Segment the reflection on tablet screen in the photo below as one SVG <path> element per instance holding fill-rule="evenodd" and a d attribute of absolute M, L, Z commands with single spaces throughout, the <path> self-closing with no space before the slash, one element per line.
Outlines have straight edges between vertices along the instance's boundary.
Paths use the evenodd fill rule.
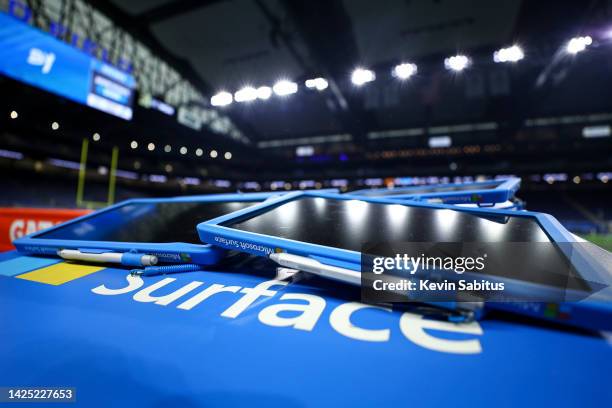
<path fill-rule="evenodd" d="M 568 282 L 561 268 L 567 269 L 568 260 L 533 217 L 482 215 L 460 211 L 393 204 L 374 203 L 357 200 L 332 199 L 319 197 L 301 197 L 245 219 L 221 224 L 233 229 L 357 252 L 361 252 L 365 243 L 442 243 L 446 242 L 467 243 L 487 243 L 487 247 L 491 252 L 490 257 L 506 266 L 490 273 L 520 280 L 562 287 L 589 288 L 582 282 Z M 509 243 L 529 243 L 521 246 L 521 257 L 511 249 L 519 247 Z M 559 270 L 542 269 L 541 265 L 560 265 Z M 369 255 L 388 255 L 371 253 Z"/>
<path fill-rule="evenodd" d="M 450 210 L 413 207 L 396 204 L 382 204 L 356 200 L 329 199 L 318 197 L 305 197 L 289 202 L 245 220 L 228 225 L 236 229 L 321 245 L 356 251 L 360 251 L 363 242 L 549 242 L 549 238 L 535 219 L 528 217 L 512 217 L 486 218 L 469 213 Z"/>
<path fill-rule="evenodd" d="M 177 242 L 201 244 L 196 229 L 198 223 L 254 205 L 256 202 L 237 202 L 144 202 L 128 203 L 112 210 L 99 213 L 85 220 L 67 225 L 51 231 L 39 234 L 35 238 L 74 240 L 158 243 Z"/>

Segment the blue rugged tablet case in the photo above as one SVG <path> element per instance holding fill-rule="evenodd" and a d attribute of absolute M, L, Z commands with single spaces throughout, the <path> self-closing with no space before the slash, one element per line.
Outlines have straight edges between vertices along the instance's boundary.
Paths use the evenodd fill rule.
<path fill-rule="evenodd" d="M 221 248 L 212 246 L 178 242 L 170 243 L 140 243 L 101 241 L 86 241 L 37 238 L 43 231 L 16 240 L 12 242 L 20 253 L 34 255 L 46 255 L 57 256 L 58 249 L 76 249 L 82 252 L 133 252 L 141 254 L 148 254 L 157 256 L 160 262 L 169 263 L 193 263 L 201 265 L 211 265 L 217 263 L 223 256 L 225 252 Z M 119 207 L 135 203 L 199 202 L 256 202 L 265 200 L 271 197 L 277 196 L 281 193 L 238 193 L 234 194 L 215 194 L 167 198 L 135 199 L 127 200 L 62 224 L 61 227 L 89 219 L 101 213 L 111 211 Z M 56 226 L 45 230 L 44 232 L 52 231 L 61 226 Z M 121 225 L 109 225 L 109 229 L 119 227 Z"/>
<path fill-rule="evenodd" d="M 487 181 L 470 183 L 459 183 L 441 184 L 425 186 L 404 187 L 391 189 L 366 189 L 353 191 L 345 194 L 349 195 L 363 197 L 377 197 L 392 198 L 398 200 L 434 201 L 446 204 L 467 204 L 469 203 L 483 205 L 499 203 L 511 200 L 516 192 L 520 188 L 521 178 L 507 178 L 509 179 Z M 434 187 L 440 189 L 447 189 L 460 188 L 463 190 L 455 191 L 442 191 L 426 193 L 418 193 L 424 187 Z M 494 188 L 483 188 L 492 186 Z"/>
<path fill-rule="evenodd" d="M 357 271 L 361 271 L 361 253 L 353 251 L 238 230 L 223 225 L 246 219 L 301 197 L 318 197 L 340 200 L 357 200 L 375 203 L 402 205 L 421 208 L 444 209 L 492 217 L 506 216 L 511 217 L 526 217 L 535 219 L 553 243 L 575 243 L 580 241 L 568 231 L 553 217 L 547 214 L 528 211 L 498 210 L 459 207 L 451 205 L 422 203 L 417 201 L 409 201 L 400 203 L 396 200 L 383 198 L 367 198 L 327 193 L 295 192 L 267 200 L 267 201 L 202 223 L 197 226 L 198 233 L 202 241 L 222 248 L 236 250 L 266 257 L 275 252 L 285 252 L 314 259 L 324 264 L 340 267 Z M 563 313 L 550 314 L 546 304 L 534 302 L 528 305 L 526 301 L 486 304 L 492 308 L 501 309 L 550 320 L 557 320 L 582 327 L 612 330 L 612 288 L 605 287 L 585 301 L 562 303 Z M 510 293 L 519 296 L 531 296 L 541 293 L 553 293 L 556 289 L 548 286 L 489 275 L 481 276 L 493 282 L 504 282 Z M 609 283 L 611 277 L 592 267 L 583 254 L 577 253 L 566 253 L 567 246 L 558 248 L 568 257 L 586 281 Z"/>

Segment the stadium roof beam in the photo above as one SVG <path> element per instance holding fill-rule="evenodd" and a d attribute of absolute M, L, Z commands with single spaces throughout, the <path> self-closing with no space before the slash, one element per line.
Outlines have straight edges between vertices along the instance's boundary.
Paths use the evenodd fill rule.
<path fill-rule="evenodd" d="M 273 32 L 277 34 L 291 55 L 296 61 L 301 68 L 307 72 L 313 69 L 300 54 L 295 46 L 291 37 L 283 28 L 281 21 L 268 7 L 262 0 L 254 0 L 257 6 L 270 24 Z"/>
<path fill-rule="evenodd" d="M 177 1 L 172 1 L 153 8 L 138 15 L 137 18 L 142 22 L 148 24 L 154 24 L 189 12 L 221 2 L 226 0 L 179 0 Z"/>
<path fill-rule="evenodd" d="M 513 38 L 542 39 L 553 44 L 561 43 L 553 54 L 549 62 L 545 64 L 538 75 L 534 85 L 535 88 L 542 88 L 548 83 L 552 81 L 559 83 L 567 77 L 566 73 L 569 68 L 567 61 L 565 49 L 565 42 L 574 35 L 581 33 L 581 28 L 589 26 L 588 22 L 595 19 L 599 16 L 604 16 L 606 12 L 605 3 L 598 0 L 593 0 L 582 2 L 560 2 L 553 0 L 542 0 L 537 2 L 522 2 L 520 10 L 515 23 Z"/>
<path fill-rule="evenodd" d="M 139 21 L 110 2 L 103 0 L 87 0 L 95 9 L 104 14 L 125 31 L 136 38 L 146 46 L 156 55 L 170 65 L 187 80 L 202 92 L 206 97 L 210 97 L 213 93 L 213 89 L 196 71 L 188 61 L 173 54 L 164 47 L 151 32 L 149 26 Z M 256 131 L 237 116 L 230 113 L 225 113 L 249 139 L 259 139 Z"/>
<path fill-rule="evenodd" d="M 353 134 L 355 142 L 364 141 L 367 126 L 376 120 L 363 110 L 363 100 L 359 97 L 350 97 L 341 90 L 339 84 L 346 83 L 349 76 L 359 59 L 358 47 L 353 32 L 351 20 L 341 0 L 311 0 L 306 2 L 287 0 L 281 0 L 282 5 L 294 22 L 307 46 L 309 53 L 315 61 L 318 72 L 328 80 L 331 93 L 331 100 L 334 112 L 348 133 Z"/>

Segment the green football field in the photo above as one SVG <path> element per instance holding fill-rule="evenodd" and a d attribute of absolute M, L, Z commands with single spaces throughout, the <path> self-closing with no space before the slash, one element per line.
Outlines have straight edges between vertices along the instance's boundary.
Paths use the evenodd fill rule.
<path fill-rule="evenodd" d="M 591 242 L 592 242 L 605 249 L 612 252 L 612 234 L 590 234 L 586 235 L 581 235 L 581 237 Z"/>

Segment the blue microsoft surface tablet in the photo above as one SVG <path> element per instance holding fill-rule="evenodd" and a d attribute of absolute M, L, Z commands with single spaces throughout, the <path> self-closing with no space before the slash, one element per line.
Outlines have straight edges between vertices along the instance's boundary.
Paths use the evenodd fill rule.
<path fill-rule="evenodd" d="M 512 199 L 520 186 L 521 178 L 509 178 L 507 179 L 468 183 L 460 183 L 429 185 L 388 189 L 368 189 L 353 191 L 346 194 L 363 197 L 379 197 L 392 198 L 400 200 L 415 200 L 435 203 L 454 204 L 463 204 L 470 203 L 482 205 L 506 202 Z"/>
<path fill-rule="evenodd" d="M 201 243 L 196 230 L 197 223 L 245 208 L 279 194 L 275 193 L 245 193 L 243 194 L 220 194 L 166 198 L 128 200 L 26 237 L 15 240 L 14 244 L 18 251 L 27 254 L 56 255 L 59 250 L 77 250 L 85 254 L 96 254 L 110 252 L 145 254 L 155 256 L 160 262 L 173 263 L 193 263 L 203 265 L 215 264 L 226 252 Z"/>
<path fill-rule="evenodd" d="M 612 328 L 612 295 L 609 287 L 590 287 L 592 283 L 605 285 L 611 281 L 609 268 L 593 267 L 588 254 L 573 246 L 578 241 L 550 215 L 526 211 L 489 210 L 410 202 L 402 203 L 384 198 L 357 199 L 348 195 L 303 193 L 298 192 L 271 199 L 266 202 L 199 224 L 197 228 L 203 242 L 228 249 L 234 249 L 262 256 L 275 257 L 279 253 L 306 258 L 327 268 L 331 267 L 355 273 L 361 271 L 362 249 L 365 242 L 392 243 L 396 242 L 462 243 L 493 243 L 498 263 L 509 262 L 515 268 L 501 268 L 497 275 L 480 276 L 496 282 L 504 282 L 509 295 L 530 299 L 539 297 L 558 300 L 580 298 L 580 293 L 591 300 L 565 304 L 563 313 L 550 313 L 541 302 L 491 303 L 492 307 L 550 319 L 561 319 L 567 323 L 599 328 Z M 554 271 L 550 271 L 549 265 L 562 265 L 565 261 L 569 262 L 575 276 L 560 278 Z M 523 243 L 523 249 L 528 251 L 529 257 L 524 259 L 504 247 Z M 601 250 L 604 258 L 609 256 L 608 251 Z M 344 280 L 344 276 L 339 272 L 339 279 Z M 565 295 L 577 293 L 574 297 Z M 359 284 L 358 279 L 351 282 Z"/>

